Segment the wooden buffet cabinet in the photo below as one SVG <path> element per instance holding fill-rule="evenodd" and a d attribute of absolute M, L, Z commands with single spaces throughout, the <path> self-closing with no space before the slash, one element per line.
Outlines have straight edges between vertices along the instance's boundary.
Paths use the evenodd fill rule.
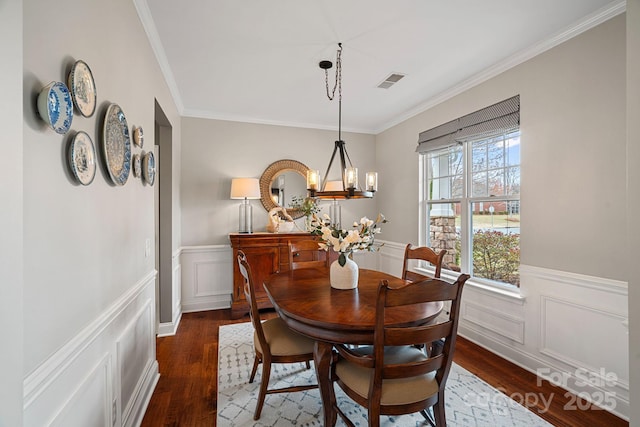
<path fill-rule="evenodd" d="M 309 233 L 277 233 L 258 232 L 254 233 L 230 233 L 229 237 L 233 251 L 233 289 L 231 307 L 231 319 L 237 319 L 248 313 L 249 309 L 244 293 L 244 280 L 238 268 L 237 259 L 238 250 L 242 250 L 246 255 L 249 264 L 251 268 L 256 288 L 256 298 L 259 308 L 267 308 L 272 307 L 271 303 L 263 289 L 263 281 L 271 274 L 289 270 L 289 255 L 288 242 L 313 238 Z"/>

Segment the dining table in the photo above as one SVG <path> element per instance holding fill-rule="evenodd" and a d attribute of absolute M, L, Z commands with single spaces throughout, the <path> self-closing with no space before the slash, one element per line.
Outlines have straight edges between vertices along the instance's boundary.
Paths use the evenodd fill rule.
<path fill-rule="evenodd" d="M 333 289 L 330 284 L 329 268 L 307 268 L 281 272 L 270 275 L 263 281 L 263 287 L 277 313 L 291 329 L 315 340 L 314 353 L 314 364 L 323 406 L 324 426 L 334 426 L 336 422 L 335 397 L 331 375 L 331 365 L 333 358 L 333 346 L 337 344 L 364 345 L 372 345 L 373 341 L 376 313 L 376 301 L 378 289 L 382 280 L 386 280 L 391 287 L 402 286 L 410 282 L 381 271 L 366 269 L 359 269 L 358 287 L 351 289 Z M 425 324 L 436 318 L 443 308 L 443 302 L 432 302 L 386 310 L 385 325 L 406 325 Z"/>

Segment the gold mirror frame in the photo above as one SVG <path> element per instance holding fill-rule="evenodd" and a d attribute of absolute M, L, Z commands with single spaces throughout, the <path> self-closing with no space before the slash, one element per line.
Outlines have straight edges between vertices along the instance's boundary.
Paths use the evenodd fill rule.
<path fill-rule="evenodd" d="M 259 180 L 261 197 L 261 202 L 268 213 L 272 209 L 281 205 L 276 204 L 271 197 L 271 184 L 275 176 L 283 172 L 292 171 L 299 173 L 306 182 L 306 175 L 308 167 L 302 163 L 294 160 L 287 159 L 274 162 L 266 168 Z M 289 208 L 282 206 L 293 219 L 301 218 L 304 214 L 298 209 Z"/>

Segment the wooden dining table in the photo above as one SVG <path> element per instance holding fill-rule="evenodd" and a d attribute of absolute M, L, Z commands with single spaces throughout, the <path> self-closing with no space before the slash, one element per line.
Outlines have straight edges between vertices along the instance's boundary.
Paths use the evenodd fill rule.
<path fill-rule="evenodd" d="M 329 268 L 318 269 L 299 269 L 273 274 L 264 280 L 263 286 L 276 311 L 290 328 L 315 340 L 314 356 L 315 368 L 323 405 L 324 419 L 324 426 L 334 426 L 337 419 L 335 408 L 335 396 L 331 379 L 331 364 L 334 344 L 347 344 L 372 345 L 376 313 L 376 298 L 379 285 L 382 280 L 387 280 L 390 286 L 401 286 L 409 282 L 383 272 L 360 268 L 357 288 L 349 290 L 341 290 L 330 287 Z M 424 324 L 434 319 L 441 311 L 443 307 L 442 301 L 414 305 L 409 309 L 405 306 L 400 310 L 388 309 L 384 324 L 395 325 Z"/>

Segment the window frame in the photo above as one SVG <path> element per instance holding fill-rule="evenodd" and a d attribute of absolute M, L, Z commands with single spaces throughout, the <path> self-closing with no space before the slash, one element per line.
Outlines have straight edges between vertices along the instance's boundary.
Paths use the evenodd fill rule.
<path fill-rule="evenodd" d="M 462 272 L 472 272 L 473 268 L 473 227 L 472 220 L 474 203 L 489 202 L 517 202 L 519 213 L 521 209 L 521 191 L 516 195 L 504 195 L 497 196 L 485 195 L 472 197 L 473 190 L 471 187 L 473 171 L 473 143 L 503 136 L 503 141 L 516 135 L 520 140 L 523 136 L 519 128 L 487 136 L 462 141 L 463 170 L 462 177 L 462 194 L 461 198 L 429 200 L 428 196 L 429 182 L 430 154 L 447 150 L 451 147 L 442 148 L 421 152 L 419 156 L 419 245 L 424 246 L 430 246 L 429 237 L 429 206 L 441 203 L 451 204 L 460 203 L 460 268 Z M 487 288 L 499 290 L 510 295 L 518 296 L 520 287 L 510 283 L 498 281 L 472 275 L 469 281 Z M 455 278 L 460 274 L 453 270 L 441 269 L 442 277 Z M 434 268 L 423 263 L 418 265 L 417 269 L 427 273 L 433 273 Z M 501 169 L 505 170 L 514 166 L 505 161 Z M 522 161 L 521 157 L 517 166 L 521 172 Z"/>

